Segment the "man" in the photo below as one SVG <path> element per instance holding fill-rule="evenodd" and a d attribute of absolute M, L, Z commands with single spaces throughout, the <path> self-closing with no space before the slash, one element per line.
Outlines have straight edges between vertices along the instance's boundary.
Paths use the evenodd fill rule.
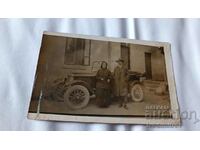
<path fill-rule="evenodd" d="M 110 70 L 107 69 L 107 64 L 104 60 L 101 65 L 101 67 L 98 71 L 96 75 L 96 93 L 97 103 L 99 107 L 107 107 L 110 105 L 110 101 L 111 85 L 111 81 L 112 75 L 110 71 Z"/>
<path fill-rule="evenodd" d="M 116 98 L 120 101 L 120 103 L 119 107 L 125 107 L 123 108 L 128 109 L 127 104 L 128 98 L 127 100 L 128 90 L 128 72 L 127 67 L 126 69 L 124 65 L 124 61 L 123 59 L 119 59 L 115 62 L 117 62 L 117 65 L 114 70 L 114 76 L 113 74 L 114 82 L 114 94 Z"/>

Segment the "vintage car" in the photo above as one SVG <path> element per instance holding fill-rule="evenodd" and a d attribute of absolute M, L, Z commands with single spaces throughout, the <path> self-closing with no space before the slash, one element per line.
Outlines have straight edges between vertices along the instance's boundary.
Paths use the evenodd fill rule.
<path fill-rule="evenodd" d="M 52 99 L 66 102 L 68 106 L 72 109 L 79 109 L 83 108 L 89 104 L 90 99 L 95 98 L 95 78 L 97 71 L 100 67 L 102 61 L 94 61 L 92 65 L 91 66 L 90 71 L 86 73 L 81 73 L 77 72 L 68 74 L 65 78 L 55 81 L 51 88 L 50 93 L 50 97 L 51 95 Z M 129 93 L 128 95 L 132 100 L 136 102 L 140 102 L 143 100 L 144 96 L 144 90 L 142 81 L 145 79 L 144 74 L 139 73 L 130 71 L 128 71 L 129 85 L 128 90 L 129 88 Z"/>

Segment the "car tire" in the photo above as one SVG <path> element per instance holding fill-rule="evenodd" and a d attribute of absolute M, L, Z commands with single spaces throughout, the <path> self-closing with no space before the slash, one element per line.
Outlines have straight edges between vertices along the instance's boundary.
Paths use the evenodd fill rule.
<path fill-rule="evenodd" d="M 81 85 L 74 85 L 70 87 L 69 87 L 65 93 L 64 96 L 64 100 L 71 109 L 80 109 L 86 107 L 89 102 L 90 98 L 90 94 L 87 88 Z"/>
<path fill-rule="evenodd" d="M 142 89 L 144 89 L 142 85 L 138 83 L 136 83 L 132 85 L 131 88 L 130 93 L 133 101 L 138 102 L 139 102 L 143 101 L 144 97 L 144 90 Z"/>

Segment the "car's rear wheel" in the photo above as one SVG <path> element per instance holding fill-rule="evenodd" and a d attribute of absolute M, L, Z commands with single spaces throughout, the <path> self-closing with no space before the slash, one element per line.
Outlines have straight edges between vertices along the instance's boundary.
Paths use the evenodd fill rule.
<path fill-rule="evenodd" d="M 141 84 L 137 83 L 135 85 L 134 83 L 131 87 L 131 92 L 130 90 L 131 96 L 133 101 L 138 102 L 139 102 L 143 101 L 144 97 L 144 95 L 143 86 Z"/>
<path fill-rule="evenodd" d="M 87 88 L 81 85 L 74 85 L 70 87 L 69 87 L 67 91 L 66 91 L 64 95 L 64 99 L 68 106 L 72 109 L 80 109 L 85 107 L 89 103 L 90 95 L 90 94 Z"/>

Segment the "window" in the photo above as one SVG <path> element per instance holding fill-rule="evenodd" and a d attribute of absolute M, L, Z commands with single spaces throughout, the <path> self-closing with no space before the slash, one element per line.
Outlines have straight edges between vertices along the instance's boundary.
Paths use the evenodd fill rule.
<path fill-rule="evenodd" d="M 65 59 L 64 63 L 67 65 L 89 65 L 90 63 L 90 41 L 88 40 L 76 38 L 67 38 L 66 41 L 65 55 Z"/>

